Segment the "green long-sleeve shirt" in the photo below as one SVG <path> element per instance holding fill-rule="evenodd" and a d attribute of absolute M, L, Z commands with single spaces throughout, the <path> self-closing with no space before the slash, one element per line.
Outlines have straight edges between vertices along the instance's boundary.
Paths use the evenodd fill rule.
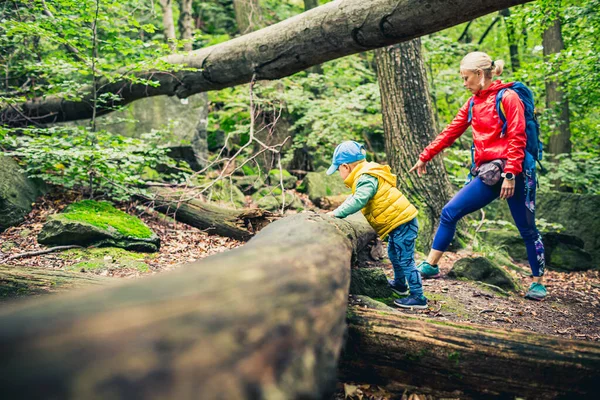
<path fill-rule="evenodd" d="M 368 174 L 364 174 L 359 177 L 356 186 L 355 193 L 347 198 L 340 206 L 333 211 L 335 217 L 340 218 L 344 218 L 359 211 L 360 210 L 365 207 L 369 200 L 376 194 L 378 186 L 378 178 Z"/>

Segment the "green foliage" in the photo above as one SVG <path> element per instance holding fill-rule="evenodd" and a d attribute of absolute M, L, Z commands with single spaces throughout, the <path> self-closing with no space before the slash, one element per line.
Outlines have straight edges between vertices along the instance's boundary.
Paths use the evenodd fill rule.
<path fill-rule="evenodd" d="M 139 219 L 115 208 L 111 203 L 103 201 L 99 202 L 91 200 L 84 200 L 69 205 L 61 215 L 65 218 L 71 220 L 84 222 L 108 231 L 111 226 L 124 236 L 136 238 L 148 238 L 153 235 L 152 231 Z"/>
<path fill-rule="evenodd" d="M 103 131 L 92 133 L 89 129 L 80 127 L 57 127 L 48 129 L 23 129 L 17 133 L 11 130 L 0 128 L 0 146 L 8 150 L 7 154 L 18 157 L 25 165 L 25 170 L 30 177 L 39 178 L 50 184 L 87 192 L 91 191 L 102 193 L 115 200 L 127 200 L 132 194 L 143 192 L 139 187 L 145 183 L 143 177 L 149 168 L 156 169 L 160 166 L 174 168 L 176 163 L 166 155 L 167 149 L 158 146 L 160 132 L 143 135 L 140 139 L 128 138 Z M 179 180 L 179 173 L 167 174 L 162 177 L 168 180 Z"/>
<path fill-rule="evenodd" d="M 600 194 L 600 159 L 597 154 L 582 152 L 567 154 L 561 154 L 554 157 L 557 162 L 545 162 L 544 167 L 549 171 L 544 174 L 540 174 L 540 186 L 545 189 L 552 187 L 552 181 L 561 181 L 561 187 L 567 191 L 578 193 Z"/>

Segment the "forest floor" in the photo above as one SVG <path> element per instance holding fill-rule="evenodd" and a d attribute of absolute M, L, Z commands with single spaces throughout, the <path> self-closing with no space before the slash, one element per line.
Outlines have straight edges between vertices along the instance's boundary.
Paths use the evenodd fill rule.
<path fill-rule="evenodd" d="M 441 320 L 472 323 L 506 329 L 519 329 L 579 340 L 600 341 L 600 271 L 562 273 L 547 270 L 544 282 L 550 294 L 542 303 L 523 299 L 524 292 L 531 282 L 525 273 L 512 275 L 520 281 L 523 291 L 506 296 L 472 282 L 449 279 L 447 273 L 459 258 L 481 255 L 469 250 L 462 250 L 456 253 L 446 253 L 440 264 L 442 278 L 423 281 L 425 294 L 429 299 L 429 308 L 425 310 L 397 310 L 403 312 Z M 120 254 L 108 254 L 97 248 L 98 254 L 85 250 L 71 250 L 19 258 L 3 262 L 8 256 L 41 250 L 45 248 L 37 243 L 37 236 L 47 216 L 63 209 L 73 198 L 47 196 L 39 201 L 23 223 L 0 234 L 0 264 L 52 269 L 72 270 L 119 278 L 128 279 L 159 273 L 174 269 L 183 264 L 240 246 L 242 242 L 209 234 L 198 229 L 176 222 L 140 205 L 130 204 L 119 208 L 139 217 L 161 237 L 161 247 L 158 253 L 142 255 L 137 259 L 147 266 L 142 268 L 115 260 Z M 392 396 L 381 388 L 357 383 L 340 383 L 339 389 L 334 398 L 388 399 Z M 383 268 L 390 279 L 394 274 L 389 260 L 385 258 L 370 265 Z M 88 270 L 82 266 L 91 257 L 100 257 L 104 267 Z M 402 398 L 415 400 L 434 398 L 407 392 Z M 361 304 L 357 298 L 350 296 L 350 303 Z M 517 264 L 526 271 L 527 265 Z"/>

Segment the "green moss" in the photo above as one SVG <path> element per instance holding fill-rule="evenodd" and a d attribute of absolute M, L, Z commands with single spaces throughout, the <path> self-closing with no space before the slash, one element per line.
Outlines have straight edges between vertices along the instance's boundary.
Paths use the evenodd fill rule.
<path fill-rule="evenodd" d="M 116 209 L 111 203 L 102 201 L 85 200 L 69 205 L 61 217 L 71 220 L 84 222 L 102 229 L 107 230 L 111 227 L 118 231 L 121 234 L 128 237 L 147 238 L 151 237 L 153 233 L 142 221 L 135 217 Z"/>
<path fill-rule="evenodd" d="M 466 317 L 469 315 L 467 310 L 464 305 L 457 300 L 449 296 L 437 293 L 431 293 L 425 292 L 424 294 L 428 299 L 431 306 L 431 302 L 434 301 L 444 302 L 441 306 L 444 311 L 450 312 L 460 317 Z"/>
<path fill-rule="evenodd" d="M 143 261 L 148 258 L 153 257 L 146 254 L 128 251 L 120 248 L 108 247 L 103 248 L 79 249 L 68 250 L 61 254 L 61 258 L 81 260 L 75 264 L 66 268 L 67 270 L 78 271 L 82 270 L 96 272 L 111 269 L 118 269 L 122 268 L 135 269 L 141 272 L 150 272 L 150 267 Z"/>
<path fill-rule="evenodd" d="M 278 169 L 273 169 L 269 171 L 269 175 L 272 175 L 278 177 L 280 176 L 280 170 Z M 282 169 L 281 172 L 281 176 L 286 177 L 291 177 L 292 175 L 286 170 Z"/>

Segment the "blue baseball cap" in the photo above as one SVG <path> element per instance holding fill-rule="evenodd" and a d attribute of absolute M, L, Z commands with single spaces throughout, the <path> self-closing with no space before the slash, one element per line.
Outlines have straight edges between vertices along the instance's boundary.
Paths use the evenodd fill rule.
<path fill-rule="evenodd" d="M 336 172 L 340 165 L 353 163 L 357 161 L 364 160 L 366 157 L 366 151 L 362 145 L 354 141 L 345 141 L 338 145 L 335 150 L 333 156 L 332 160 L 332 164 L 327 171 L 327 175 L 331 175 Z"/>

